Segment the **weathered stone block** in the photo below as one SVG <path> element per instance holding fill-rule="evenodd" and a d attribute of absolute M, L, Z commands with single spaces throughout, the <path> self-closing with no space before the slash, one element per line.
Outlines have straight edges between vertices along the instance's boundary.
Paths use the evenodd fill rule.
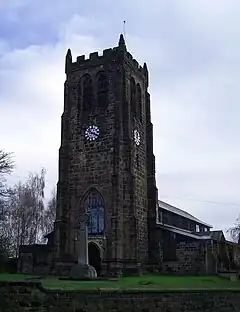
<path fill-rule="evenodd" d="M 73 266 L 70 272 L 70 278 L 72 279 L 76 279 L 76 280 L 80 279 L 89 278 L 95 278 L 97 277 L 97 273 L 94 267 L 91 266 L 87 264 L 79 263 Z"/>

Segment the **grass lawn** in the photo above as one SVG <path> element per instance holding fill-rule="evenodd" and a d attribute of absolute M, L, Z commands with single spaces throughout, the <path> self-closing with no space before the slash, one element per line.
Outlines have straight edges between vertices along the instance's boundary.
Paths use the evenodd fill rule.
<path fill-rule="evenodd" d="M 213 289 L 240 288 L 240 281 L 232 282 L 229 280 L 214 276 L 172 276 L 142 275 L 144 276 L 132 277 L 123 277 L 110 280 L 106 281 L 75 281 L 59 280 L 58 278 L 54 277 L 43 278 L 41 281 L 43 286 L 48 289 L 63 289 L 67 290 L 76 289 L 94 289 L 98 288 L 111 289 L 177 289 L 194 289 L 198 288 L 209 289 Z M 29 275 L 19 274 L 0 274 L 0 280 L 23 280 L 34 276 Z"/>
<path fill-rule="evenodd" d="M 0 281 L 5 280 L 23 280 L 23 279 L 32 277 L 32 275 L 26 274 L 14 274 L 4 273 L 0 273 Z"/>

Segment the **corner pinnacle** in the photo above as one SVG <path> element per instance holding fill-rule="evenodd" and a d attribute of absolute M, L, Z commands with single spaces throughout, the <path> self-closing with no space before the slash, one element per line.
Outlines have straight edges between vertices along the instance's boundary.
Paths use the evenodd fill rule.
<path fill-rule="evenodd" d="M 149 81 L 148 70 L 146 62 L 145 62 L 143 66 L 143 73 L 146 79 L 147 87 L 149 83 Z"/>
<path fill-rule="evenodd" d="M 146 62 L 144 62 L 143 68 L 146 73 L 148 71 Z"/>
<path fill-rule="evenodd" d="M 72 58 L 71 50 L 69 48 L 67 51 L 66 57 L 68 58 Z"/>
<path fill-rule="evenodd" d="M 125 40 L 123 34 L 120 34 L 119 42 L 118 45 L 121 46 L 125 46 Z"/>
<path fill-rule="evenodd" d="M 69 71 L 71 67 L 72 61 L 72 56 L 71 51 L 72 50 L 68 49 L 65 60 L 65 73 L 67 74 Z"/>

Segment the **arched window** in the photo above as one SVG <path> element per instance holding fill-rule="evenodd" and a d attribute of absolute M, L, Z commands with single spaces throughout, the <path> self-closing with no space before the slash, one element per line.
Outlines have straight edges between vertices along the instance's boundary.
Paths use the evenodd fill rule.
<path fill-rule="evenodd" d="M 97 93 L 98 103 L 99 107 L 107 107 L 108 103 L 108 81 L 107 77 L 104 73 L 100 73 L 98 77 L 97 89 Z"/>
<path fill-rule="evenodd" d="M 82 94 L 82 86 L 83 88 L 82 83 L 82 79 L 80 79 L 77 84 L 78 90 L 78 107 L 81 108 L 81 104 Z"/>
<path fill-rule="evenodd" d="M 88 194 L 84 202 L 84 207 L 87 214 L 89 214 L 90 218 L 90 223 L 88 229 L 88 233 L 91 235 L 99 235 L 104 233 L 105 222 L 104 213 L 104 202 L 103 198 L 99 192 L 95 189 L 92 189 Z"/>
<path fill-rule="evenodd" d="M 142 95 L 141 88 L 139 84 L 137 84 L 136 90 L 136 94 L 137 110 L 137 116 L 140 120 L 141 122 L 142 120 Z"/>
<path fill-rule="evenodd" d="M 131 78 L 130 83 L 130 99 L 131 111 L 134 117 L 136 116 L 136 86 L 134 78 Z"/>
<path fill-rule="evenodd" d="M 83 110 L 88 110 L 92 108 L 93 95 L 92 80 L 92 79 L 90 75 L 85 75 L 83 78 Z"/>

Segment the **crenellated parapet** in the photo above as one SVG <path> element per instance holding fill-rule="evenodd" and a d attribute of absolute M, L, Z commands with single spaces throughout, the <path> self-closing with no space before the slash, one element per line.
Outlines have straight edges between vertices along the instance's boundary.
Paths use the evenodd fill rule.
<path fill-rule="evenodd" d="M 89 54 L 89 58 L 84 55 L 78 56 L 74 62 L 72 58 L 71 50 L 69 48 L 66 56 L 65 69 L 66 75 L 74 71 L 80 70 L 86 68 L 99 66 L 113 62 L 121 64 L 125 62 L 133 69 L 146 77 L 148 81 L 148 72 L 147 68 L 146 63 L 142 66 L 133 58 L 132 54 L 127 51 L 124 38 L 121 33 L 118 45 L 117 47 L 105 49 L 100 55 L 98 52 L 93 52 Z"/>

